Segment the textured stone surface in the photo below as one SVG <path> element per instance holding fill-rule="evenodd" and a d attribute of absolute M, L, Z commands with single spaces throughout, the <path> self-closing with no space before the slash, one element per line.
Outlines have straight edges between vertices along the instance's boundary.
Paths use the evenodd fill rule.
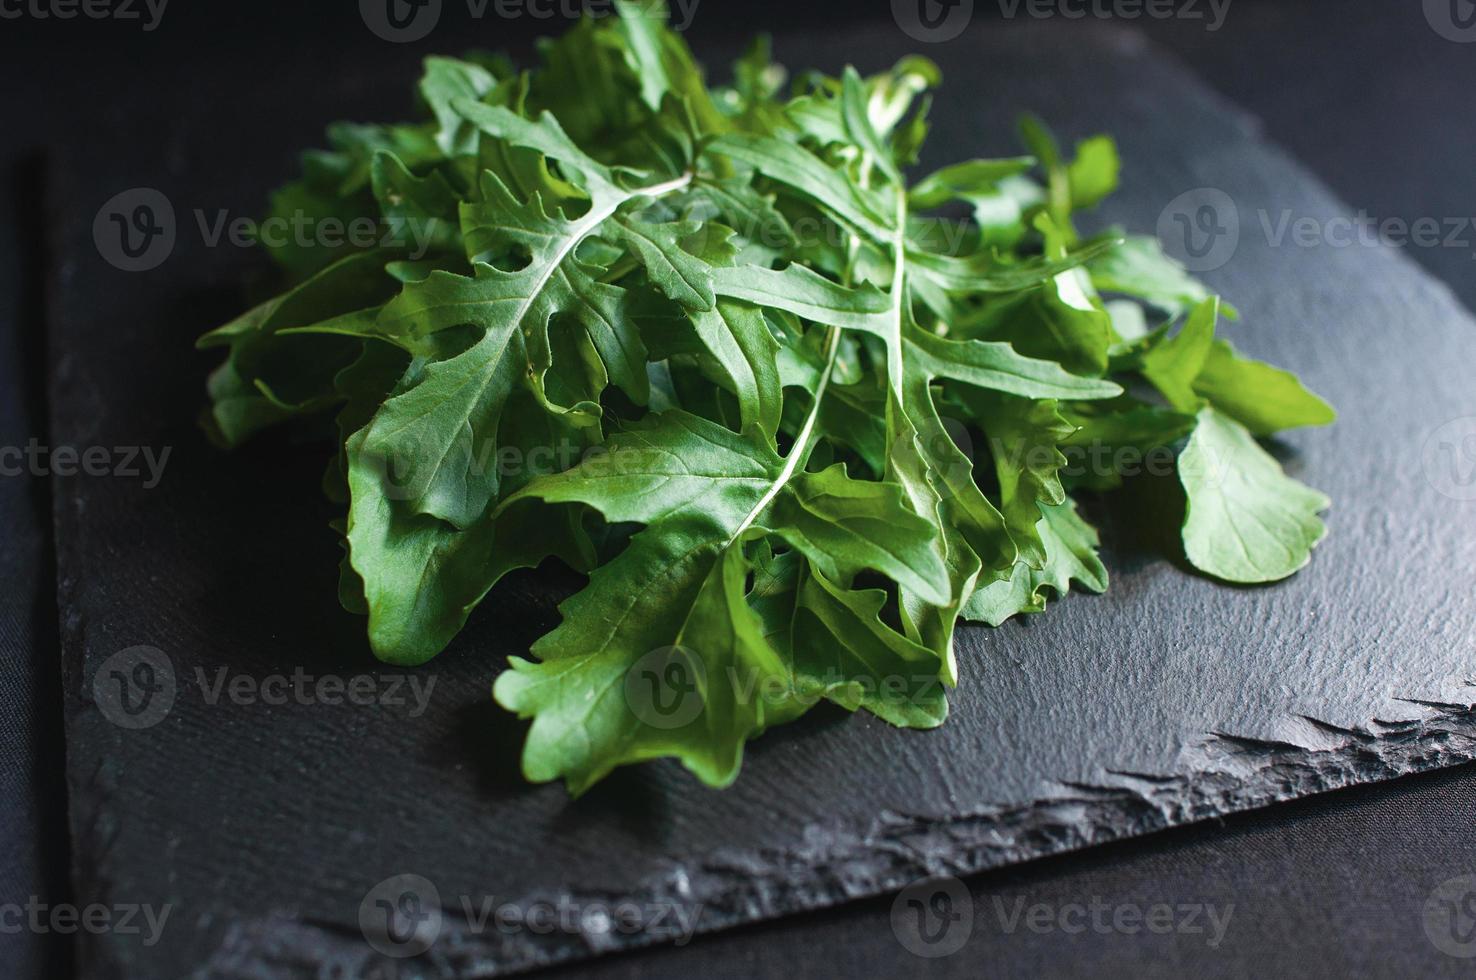
<path fill-rule="evenodd" d="M 1476 610 L 1461 577 L 1476 557 L 1471 507 L 1433 489 L 1421 453 L 1439 425 L 1475 413 L 1467 375 L 1476 332 L 1446 291 L 1389 249 L 1272 247 L 1260 215 L 1334 218 L 1343 208 L 1234 111 L 1125 33 L 1075 30 L 1070 48 L 1040 29 L 1007 28 L 938 52 L 949 83 L 938 103 L 930 163 L 1012 150 L 1009 120 L 1028 107 L 1071 137 L 1111 130 L 1124 148 L 1125 188 L 1102 217 L 1147 232 L 1181 192 L 1215 186 L 1236 202 L 1243 234 L 1233 259 L 1207 275 L 1244 313 L 1228 333 L 1244 351 L 1295 368 L 1343 411 L 1336 429 L 1294 436 L 1278 447 L 1293 472 L 1332 495 L 1331 534 L 1306 572 L 1274 588 L 1236 590 L 1186 575 L 1171 536 L 1145 532 L 1141 518 L 1173 495 L 1095 508 L 1115 582 L 1105 598 L 1072 598 L 1027 624 L 965 630 L 960 651 L 963 679 L 948 726 L 930 734 L 898 732 L 870 719 L 821 714 L 756 742 L 738 786 L 712 794 L 668 764 L 621 772 L 581 800 L 521 783 L 514 764 L 522 727 L 489 703 L 487 690 L 506 653 L 520 653 L 555 621 L 554 605 L 577 582 L 552 570 L 505 582 L 452 649 L 421 673 L 436 682 L 428 708 L 210 704 L 196 671 L 261 678 L 293 672 L 380 675 L 333 595 L 337 551 L 316 495 L 318 449 L 271 441 L 227 458 L 210 451 L 190 427 L 207 361 L 187 354 L 193 335 L 239 309 L 238 284 L 259 258 L 202 245 L 190 209 L 251 214 L 312 129 L 338 115 L 364 115 L 410 80 L 345 73 L 301 94 L 280 77 L 248 90 L 216 71 L 160 108 L 161 146 L 135 147 L 106 179 L 76 165 L 53 348 L 57 443 L 174 447 L 165 481 L 58 480 L 55 495 L 69 713 L 69 768 L 79 900 L 171 904 L 171 921 L 155 947 L 121 934 L 87 940 L 81 962 L 90 975 L 316 976 L 329 960 L 355 969 L 372 959 L 357 926 L 359 902 L 380 879 L 410 871 L 433 881 L 446 909 L 441 937 L 424 962 L 432 974 L 481 975 L 608 949 L 609 935 L 478 932 L 460 902 L 636 899 L 700 907 L 706 930 L 894 889 L 923 874 L 981 869 L 1363 781 L 1476 758 L 1469 641 Z M 129 276 L 105 266 L 90 243 L 92 210 L 119 189 L 151 181 L 170 196 L 183 223 L 174 256 L 156 272 Z M 146 731 L 116 727 L 92 700 L 92 678 L 110 655 L 143 643 L 169 656 L 178 689 L 170 715 Z M 792 64 L 883 66 L 914 45 L 890 31 L 782 41 L 779 54 Z M 242 121 L 222 138 L 218 113 Z M 122 142 L 122 124 L 97 136 Z"/>

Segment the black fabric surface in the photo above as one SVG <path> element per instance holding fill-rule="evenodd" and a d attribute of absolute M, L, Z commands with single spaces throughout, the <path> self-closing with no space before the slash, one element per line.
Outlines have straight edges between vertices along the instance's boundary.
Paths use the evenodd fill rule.
<path fill-rule="evenodd" d="M 1200 828 L 976 880 L 979 896 L 1025 894 L 1031 901 L 1066 902 L 1090 892 L 1143 897 L 1200 895 L 1237 900 L 1237 920 L 1250 936 L 1231 928 L 1219 952 L 1200 954 L 1188 940 L 1183 957 L 1143 941 L 1121 936 L 1063 942 L 1059 934 L 1030 941 L 973 942 L 963 954 L 927 966 L 965 976 L 998 969 L 1002 975 L 1079 973 L 1090 962 L 1105 975 L 1151 972 L 1232 975 L 1291 965 L 1312 974 L 1334 975 L 1341 966 L 1360 973 L 1452 975 L 1464 965 L 1432 948 L 1413 910 L 1439 879 L 1476 869 L 1459 832 L 1470 828 L 1476 775 L 1464 770 L 1300 803 L 1232 821 L 1229 829 Z M 1149 24 L 1150 32 L 1186 53 L 1197 71 L 1266 119 L 1269 135 L 1289 146 L 1353 203 L 1387 214 L 1446 216 L 1470 211 L 1469 168 L 1476 136 L 1457 109 L 1470 92 L 1474 50 L 1430 36 L 1416 4 L 1254 4 L 1240 0 L 1220 36 Z M 645 969 L 741 975 L 791 971 L 798 962 L 814 973 L 904 974 L 918 966 L 892 940 L 885 903 L 872 903 L 705 941 L 680 952 L 661 952 L 616 959 L 601 969 L 637 976 Z M 37 816 L 37 774 L 59 771 L 44 672 L 27 674 L 27 664 L 46 664 L 35 637 L 35 607 L 48 604 L 45 595 L 7 605 L 0 638 L 21 641 L 6 647 L 7 718 L 17 724 L 17 741 L 44 749 L 40 764 L 28 749 L 5 761 L 7 781 L 14 775 L 16 820 L 4 837 L 18 872 L 4 878 L 6 896 L 46 886 L 34 870 L 61 840 L 60 824 Z M 5 519 L 4 557 L 24 591 L 37 588 L 26 572 L 46 565 L 37 523 L 15 517 L 36 511 L 36 487 L 0 480 Z M 19 109 L 60 139 L 80 140 L 66 125 L 109 97 L 98 75 L 58 81 L 69 118 L 40 120 L 36 107 L 7 99 L 6 113 Z M 1437 249 L 1411 253 L 1473 302 L 1476 296 L 1466 254 Z M 87 60 L 67 44 L 6 52 L 1 69 L 29 79 L 63 49 L 80 65 Z M 1227 864 L 1247 868 L 1243 876 L 1196 877 L 1197 868 Z M 40 429 L 36 419 L 22 414 L 0 445 Z M 6 341 L 0 394 L 13 401 L 11 346 Z M 40 824 L 52 844 L 36 849 L 26 836 Z M 17 283 L 31 282 L 36 269 L 7 267 Z M 1264 913 L 1240 912 L 1259 900 Z M 128 57 L 113 51 L 113 71 Z M 49 30 L 48 39 L 74 36 Z M 7 307 L 19 295 L 6 289 Z"/>
<path fill-rule="evenodd" d="M 0 480 L 0 903 L 50 902 L 65 893 L 66 862 L 59 668 L 46 482 L 27 473 L 10 475 L 16 461 L 8 456 Z M 39 208 L 44 173 L 39 156 L 17 153 L 0 160 L 0 323 L 0 447 L 24 447 L 32 438 L 45 439 L 41 363 L 43 336 L 41 284 L 44 276 L 43 225 Z M 63 936 L 0 928 L 0 971 L 18 977 L 64 975 L 69 945 Z"/>

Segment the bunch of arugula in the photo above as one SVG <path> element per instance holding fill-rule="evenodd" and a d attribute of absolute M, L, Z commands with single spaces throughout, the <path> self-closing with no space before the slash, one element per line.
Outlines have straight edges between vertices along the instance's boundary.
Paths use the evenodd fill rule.
<path fill-rule="evenodd" d="M 672 755 L 713 787 L 735 779 L 746 740 L 826 699 L 909 728 L 942 724 L 957 673 L 952 636 L 959 617 L 997 625 L 1079 585 L 1101 592 L 1108 577 L 1069 490 L 1119 487 L 1115 461 L 1158 448 L 1175 454 L 1188 508 L 1182 540 L 1193 565 L 1229 582 L 1269 582 L 1295 573 L 1323 534 L 1324 496 L 1287 477 L 1254 437 L 1333 420 L 1333 411 L 1289 374 L 1241 356 L 1214 331 L 1229 310 L 1144 237 L 1078 237 L 1071 214 L 1094 206 L 1117 186 L 1118 154 L 1105 136 L 1083 141 L 1069 162 L 1040 123 L 1022 125 L 1029 156 L 966 162 L 906 183 L 924 136 L 935 66 L 915 57 L 876 77 L 803 75 L 789 93 L 762 40 L 737 64 L 733 86 L 709 91 L 690 53 L 649 4 L 618 3 L 619 17 L 586 21 L 541 48 L 541 65 L 525 73 L 498 59 L 429 59 L 419 89 L 428 118 L 405 126 L 340 125 L 273 201 L 273 214 L 374 222 L 385 235 L 332 249 L 288 242 L 274 254 L 295 285 L 201 340 L 229 355 L 210 380 L 210 430 L 229 446 L 286 419 L 336 420 L 338 450 L 324 486 L 346 509 L 341 601 L 367 618 L 371 647 L 386 662 L 418 665 L 442 651 L 503 574 L 556 556 L 587 575 L 589 584 L 560 607 L 564 621 L 496 680 L 495 699 L 533 722 L 522 757 L 525 775 L 583 791 L 618 765 Z M 698 700 L 680 715 L 652 716 L 665 684 Z M 1091 447 L 1097 466 L 1068 471 L 1066 453 Z"/>

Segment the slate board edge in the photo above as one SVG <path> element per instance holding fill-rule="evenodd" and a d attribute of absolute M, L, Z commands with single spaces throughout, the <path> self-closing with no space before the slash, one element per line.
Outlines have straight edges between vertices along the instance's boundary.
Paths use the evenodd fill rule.
<path fill-rule="evenodd" d="M 983 810 L 954 819 L 887 811 L 865 828 L 810 826 L 803 849 L 717 852 L 702 862 L 674 866 L 624 893 L 574 891 L 524 896 L 513 905 L 629 901 L 703 906 L 699 935 L 897 891 L 919 879 L 972 874 L 1274 804 L 1280 801 L 1476 761 L 1476 706 L 1413 701 L 1427 713 L 1421 720 L 1342 728 L 1310 717 L 1303 719 L 1321 734 L 1322 749 L 1209 732 L 1202 748 L 1214 761 L 1197 778 L 1122 772 L 1109 784 L 1060 784 L 1055 793 L 1022 807 Z M 319 978 L 329 963 L 355 970 L 378 966 L 377 976 L 410 976 L 485 977 L 508 975 L 608 953 L 658 945 L 661 939 L 568 933 L 506 937 L 456 921 L 459 909 L 450 908 L 439 939 L 429 952 L 414 960 L 384 959 L 371 951 L 358 931 L 342 924 L 279 916 L 231 924 L 212 958 L 191 975 L 199 977 Z M 66 732 L 103 723 L 88 692 L 85 627 L 74 611 L 80 535 L 72 533 L 73 478 L 51 476 Z M 67 775 L 76 905 L 108 901 L 114 884 L 94 870 L 104 867 L 109 837 L 104 806 L 115 774 L 105 761 L 84 773 L 70 756 Z M 1184 83 L 1237 121 L 1242 135 L 1305 175 L 1309 171 L 1281 148 L 1264 140 L 1258 120 L 1200 81 L 1184 63 L 1131 28 L 1095 26 L 1112 43 L 1139 54 L 1145 48 L 1180 72 Z M 90 977 L 129 977 L 130 950 L 99 936 L 78 935 L 78 973 Z M 70 373 L 67 353 L 51 345 L 49 412 L 53 419 Z M 1414 278 L 1459 307 L 1450 288 L 1401 254 L 1388 256 Z M 54 266 L 47 295 L 64 290 L 69 272 L 66 262 Z M 74 201 L 51 200 L 48 211 L 75 220 Z M 47 301 L 48 320 L 58 315 L 61 304 Z"/>
<path fill-rule="evenodd" d="M 946 820 L 898 813 L 884 813 L 862 833 L 842 828 L 812 828 L 804 851 L 718 853 L 698 866 L 677 866 L 628 894 L 585 892 L 529 896 L 517 905 L 566 902 L 577 906 L 628 901 L 702 906 L 698 935 L 896 891 L 919 879 L 966 875 L 1264 806 L 1286 799 L 1414 774 L 1476 760 L 1476 706 L 1425 704 L 1427 719 L 1345 730 L 1307 719 L 1340 744 L 1316 752 L 1289 744 L 1218 735 L 1206 740 L 1216 768 L 1197 779 L 1121 773 L 1113 785 L 1061 785 L 1060 793 L 1030 806 Z M 219 950 L 198 976 L 317 978 L 327 962 L 359 970 L 376 961 L 359 934 L 338 926 L 283 919 L 264 919 L 232 927 Z M 404 963 L 447 978 L 501 976 L 616 951 L 658 944 L 652 938 L 570 934 L 499 936 L 496 931 L 453 922 L 459 910 L 448 908 L 439 940 L 422 958 Z"/>

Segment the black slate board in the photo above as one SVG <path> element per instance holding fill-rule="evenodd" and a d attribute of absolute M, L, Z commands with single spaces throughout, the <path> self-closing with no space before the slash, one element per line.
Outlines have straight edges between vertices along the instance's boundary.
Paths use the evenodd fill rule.
<path fill-rule="evenodd" d="M 932 734 L 901 733 L 863 718 L 818 717 L 757 742 L 736 788 L 711 794 L 669 764 L 623 772 L 575 804 L 559 788 L 522 786 L 513 763 L 520 728 L 487 702 L 491 674 L 554 622 L 553 607 L 572 583 L 554 572 L 509 581 L 452 650 L 427 670 L 437 681 L 429 709 L 207 704 L 193 674 L 376 673 L 332 593 L 336 550 L 315 500 L 318 452 L 277 442 L 221 459 L 190 428 L 205 364 L 184 354 L 194 332 L 236 311 L 236 283 L 258 260 L 202 244 L 184 224 L 169 263 L 149 274 L 122 274 L 102 262 L 91 242 L 94 209 L 119 190 L 152 180 L 190 223 L 190 207 L 252 212 L 308 126 L 374 103 L 409 80 L 345 73 L 295 101 L 290 125 L 222 138 L 216 113 L 263 123 L 283 88 L 230 86 L 221 70 L 159 110 L 168 138 L 104 175 L 75 166 L 62 206 L 71 230 L 55 318 L 54 421 L 56 444 L 174 447 L 165 480 L 152 491 L 129 479 L 57 479 L 55 490 L 78 899 L 173 906 L 157 946 L 123 934 L 87 938 L 82 963 L 89 975 L 315 976 L 326 961 L 358 969 L 373 957 L 357 927 L 360 901 L 379 880 L 406 871 L 433 880 L 447 909 L 441 938 L 423 960 L 430 975 L 481 975 L 597 951 L 621 940 L 607 935 L 474 933 L 460 914 L 459 895 L 517 902 L 630 898 L 702 906 L 700 928 L 712 929 L 897 888 L 922 874 L 976 870 L 1348 784 L 1476 757 L 1467 639 L 1476 614 L 1461 578 L 1476 556 L 1470 505 L 1439 494 L 1428 479 L 1421 452 L 1438 425 L 1476 412 L 1466 382 L 1474 325 L 1445 292 L 1388 249 L 1269 248 L 1256 213 L 1337 216 L 1341 207 L 1232 110 L 1126 33 L 1007 28 L 939 52 L 947 78 L 929 163 L 1010 150 L 1009 120 L 1030 107 L 1071 137 L 1109 129 L 1124 147 L 1126 187 L 1103 216 L 1146 231 L 1180 192 L 1211 185 L 1227 192 L 1246 218 L 1239 251 L 1207 277 L 1244 312 L 1231 336 L 1247 351 L 1296 368 L 1343 410 L 1339 427 L 1287 440 L 1289 468 L 1335 497 L 1331 536 L 1307 571 L 1280 587 L 1238 591 L 1185 575 L 1169 543 L 1143 536 L 1130 509 L 1100 512 L 1115 584 L 1105 599 L 1072 598 L 1030 625 L 966 632 L 960 650 L 964 679 L 949 726 Z M 166 652 L 179 683 L 171 713 L 147 730 L 116 727 L 92 697 L 92 679 L 107 657 L 143 643 Z M 894 31 L 782 42 L 790 63 L 879 67 L 915 45 Z"/>

